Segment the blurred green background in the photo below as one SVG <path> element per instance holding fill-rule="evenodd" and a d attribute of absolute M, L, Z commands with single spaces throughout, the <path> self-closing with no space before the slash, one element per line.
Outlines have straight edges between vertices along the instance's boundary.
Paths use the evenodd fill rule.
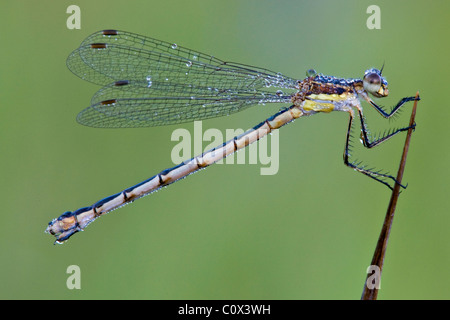
<path fill-rule="evenodd" d="M 376 1 L 178 1 L 2 1 L 0 13 L 1 64 L 0 89 L 1 204 L 0 217 L 0 299 L 359 299 L 391 194 L 386 187 L 346 168 L 341 161 L 348 116 L 344 113 L 323 114 L 299 120 L 280 130 L 280 170 L 275 176 L 260 176 L 259 165 L 215 165 L 172 186 L 103 217 L 63 245 L 53 245 L 53 238 L 43 232 L 48 222 L 65 211 L 80 208 L 137 183 L 173 165 L 169 156 L 175 144 L 169 138 L 177 126 L 141 129 L 93 129 L 76 124 L 76 114 L 86 107 L 98 87 L 74 76 L 65 66 L 66 57 L 92 32 L 110 28 L 129 31 L 172 42 L 229 60 L 264 67 L 303 80 L 306 69 L 315 68 L 322 73 L 342 77 L 361 77 L 365 69 L 386 64 L 383 72 L 390 84 L 390 96 L 378 102 L 390 107 L 403 97 L 412 96 L 419 90 L 422 98 L 417 113 L 417 129 L 413 135 L 404 179 L 409 185 L 400 197 L 388 247 L 379 299 L 450 299 L 449 258 L 450 251 L 448 183 L 449 179 L 448 121 L 450 115 L 447 98 L 450 5 L 448 1 Z M 258 106 L 228 117 L 203 122 L 203 128 L 250 128 L 278 110 L 280 105 Z M 357 153 L 370 164 L 396 172 L 404 139 L 403 134 L 375 150 L 361 150 Z M 365 104 L 366 115 L 373 132 L 407 124 L 412 104 L 407 104 L 401 118 L 394 123 L 382 119 Z M 71 3 L 81 7 L 81 30 L 68 30 L 66 9 Z M 368 30 L 366 7 L 376 3 L 381 9 L 381 30 Z M 81 270 L 81 290 L 68 290 L 66 268 L 77 264 Z M 192 131 L 192 123 L 181 126 Z"/>

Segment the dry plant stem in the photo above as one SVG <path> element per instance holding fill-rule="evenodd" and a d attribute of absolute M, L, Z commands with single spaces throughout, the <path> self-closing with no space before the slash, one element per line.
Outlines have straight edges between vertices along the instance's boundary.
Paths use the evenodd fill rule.
<path fill-rule="evenodd" d="M 379 267 L 380 271 L 379 275 L 380 277 L 379 281 L 381 281 L 381 276 L 384 260 L 386 250 L 389 237 L 390 231 L 392 225 L 397 202 L 400 192 L 400 184 L 401 184 L 411 137 L 413 129 L 410 128 L 407 133 L 400 164 L 396 179 L 398 183 L 396 183 L 393 189 L 386 215 L 378 241 L 372 260 L 371 265 L 375 265 Z M 364 289 L 362 293 L 361 300 L 377 300 L 378 290 L 377 288 L 369 289 L 366 284 L 368 279 L 371 274 L 368 274 L 364 285 Z M 415 100 L 410 119 L 410 126 L 414 125 L 417 105 L 417 100 Z M 416 98 L 419 98 L 419 92 L 416 92 Z"/>

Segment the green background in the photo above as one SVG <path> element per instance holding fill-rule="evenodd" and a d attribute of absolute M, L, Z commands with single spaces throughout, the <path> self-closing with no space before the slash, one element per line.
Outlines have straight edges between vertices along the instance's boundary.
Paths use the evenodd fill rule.
<path fill-rule="evenodd" d="M 52 245 L 54 239 L 43 232 L 48 222 L 67 210 L 75 210 L 135 184 L 171 166 L 170 152 L 176 143 L 169 140 L 175 126 L 141 129 L 91 129 L 75 123 L 76 114 L 87 106 L 97 87 L 74 76 L 65 66 L 66 57 L 85 37 L 98 30 L 111 28 L 125 30 L 176 43 L 223 59 L 264 67 L 301 80 L 309 68 L 340 77 L 361 77 L 366 68 L 385 66 L 383 73 L 390 83 L 390 96 L 377 102 L 388 107 L 420 90 L 421 98 L 404 179 L 409 185 L 400 197 L 388 247 L 379 299 L 450 299 L 449 261 L 449 140 L 448 63 L 450 6 L 448 1 L 187 1 L 2 1 L 0 12 L 1 39 L 0 114 L 1 181 L 0 188 L 0 299 L 359 299 L 391 193 L 387 188 L 345 167 L 341 161 L 348 114 L 334 113 L 300 119 L 280 130 L 280 171 L 274 176 L 260 176 L 260 165 L 216 165 L 141 200 L 104 216 L 64 245 Z M 278 110 L 282 105 L 256 106 L 235 115 L 203 122 L 203 128 L 250 128 Z M 374 150 L 356 151 L 370 164 L 396 172 L 404 139 L 403 135 Z M 407 124 L 412 104 L 406 105 L 402 117 L 395 122 L 384 120 L 365 103 L 366 116 L 373 132 Z M 73 3 L 81 7 L 81 30 L 68 30 L 66 8 Z M 366 8 L 373 3 L 381 7 L 381 30 L 368 30 Z M 77 264 L 81 270 L 81 290 L 68 290 L 66 267 Z M 181 126 L 192 131 L 192 123 Z"/>

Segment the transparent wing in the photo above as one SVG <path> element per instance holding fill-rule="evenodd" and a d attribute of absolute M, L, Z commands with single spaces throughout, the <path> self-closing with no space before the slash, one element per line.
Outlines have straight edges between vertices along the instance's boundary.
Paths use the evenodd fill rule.
<path fill-rule="evenodd" d="M 80 113 L 77 119 L 82 124 L 99 127 L 125 127 L 165 125 L 220 116 L 239 111 L 255 103 L 278 102 L 289 102 L 289 91 L 295 90 L 297 81 L 266 69 L 258 68 L 235 63 L 225 62 L 212 56 L 205 54 L 170 43 L 131 33 L 113 30 L 105 30 L 93 34 L 84 40 L 79 48 L 72 52 L 67 60 L 67 65 L 72 72 L 81 78 L 105 86 L 93 98 L 91 106 Z M 282 87 L 287 93 L 275 91 Z"/>
<path fill-rule="evenodd" d="M 106 86 L 98 91 L 91 100 L 91 106 L 82 111 L 77 117 L 77 121 L 82 124 L 93 127 L 113 128 L 126 127 L 144 127 L 176 124 L 194 120 L 200 120 L 232 114 L 255 104 L 276 103 L 274 102 L 286 103 L 290 102 L 290 96 L 286 95 L 266 93 L 258 91 L 244 91 L 220 90 L 207 87 L 190 87 L 183 84 L 165 83 L 152 83 L 150 88 L 147 81 L 119 81 Z M 169 92 L 172 96 L 163 96 Z"/>

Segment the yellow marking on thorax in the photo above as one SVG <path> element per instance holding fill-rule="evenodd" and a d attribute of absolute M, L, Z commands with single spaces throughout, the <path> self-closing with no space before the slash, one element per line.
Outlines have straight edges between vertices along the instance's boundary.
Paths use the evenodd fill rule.
<path fill-rule="evenodd" d="M 327 113 L 333 111 L 335 107 L 332 102 L 335 102 L 347 100 L 353 96 L 355 96 L 351 93 L 346 92 L 341 94 L 328 94 L 324 93 L 316 94 L 311 94 L 307 96 L 305 101 L 301 108 L 306 111 L 325 112 Z M 331 102 L 324 102 L 329 101 Z"/>
<path fill-rule="evenodd" d="M 334 105 L 331 103 L 320 103 L 310 100 L 305 100 L 305 101 L 302 107 L 305 111 L 325 112 L 330 112 L 334 110 Z"/>

